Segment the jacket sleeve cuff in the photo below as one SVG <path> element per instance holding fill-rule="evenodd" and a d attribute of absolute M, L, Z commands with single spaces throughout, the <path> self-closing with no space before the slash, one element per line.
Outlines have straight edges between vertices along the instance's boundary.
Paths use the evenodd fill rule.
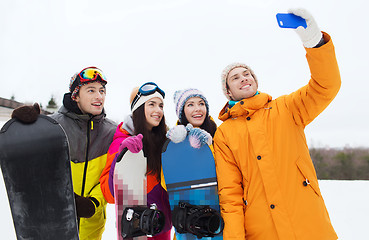
<path fill-rule="evenodd" d="M 97 208 L 101 205 L 100 204 L 99 202 L 96 198 L 92 197 L 89 197 L 89 198 L 94 204 L 96 209 Z"/>

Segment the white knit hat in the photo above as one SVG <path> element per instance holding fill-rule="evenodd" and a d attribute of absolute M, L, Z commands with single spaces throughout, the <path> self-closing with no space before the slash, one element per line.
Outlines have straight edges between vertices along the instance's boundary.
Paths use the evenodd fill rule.
<path fill-rule="evenodd" d="M 227 79 L 229 72 L 233 70 L 234 68 L 241 67 L 248 69 L 252 75 L 255 80 L 255 81 L 258 86 L 258 81 L 256 76 L 253 71 L 248 65 L 241 63 L 235 62 L 237 63 L 228 64 L 230 65 L 226 66 L 222 72 L 221 77 L 221 84 L 224 95 L 226 96 L 228 100 L 231 100 L 230 96 L 227 93 L 228 88 L 227 85 Z"/>

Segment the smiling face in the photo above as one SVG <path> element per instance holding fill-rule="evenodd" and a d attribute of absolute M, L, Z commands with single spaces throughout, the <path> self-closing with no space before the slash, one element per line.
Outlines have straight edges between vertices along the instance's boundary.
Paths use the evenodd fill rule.
<path fill-rule="evenodd" d="M 106 92 L 105 88 L 101 83 L 97 82 L 93 82 L 86 85 L 81 86 L 81 87 L 75 100 L 76 101 L 79 108 L 83 114 L 88 114 L 97 115 L 101 114 L 103 109 L 105 100 Z"/>
<path fill-rule="evenodd" d="M 156 97 L 155 97 L 151 99 L 147 101 L 146 101 L 144 106 L 145 112 L 146 124 L 147 128 L 151 130 L 153 127 L 157 127 L 162 119 L 164 114 L 163 110 L 163 106 L 164 106 L 163 102 L 160 98 Z"/>
<path fill-rule="evenodd" d="M 227 76 L 228 94 L 232 100 L 237 101 L 254 96 L 257 90 L 257 84 L 254 78 L 249 70 L 243 67 L 239 67 L 232 69 Z"/>
<path fill-rule="evenodd" d="M 200 127 L 203 123 L 207 114 L 207 111 L 205 102 L 202 98 L 198 97 L 193 97 L 189 99 L 185 102 L 184 109 L 184 113 L 187 120 L 190 123 L 195 127 Z"/>

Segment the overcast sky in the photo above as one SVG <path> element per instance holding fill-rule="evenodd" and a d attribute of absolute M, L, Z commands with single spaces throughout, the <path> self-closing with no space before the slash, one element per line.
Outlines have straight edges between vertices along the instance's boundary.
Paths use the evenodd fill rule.
<path fill-rule="evenodd" d="M 194 87 L 204 92 L 210 104 L 210 114 L 216 119 L 226 100 L 221 90 L 220 73 L 227 64 L 237 61 L 249 64 L 259 78 L 259 91 L 271 94 L 273 98 L 290 93 L 307 84 L 310 75 L 301 41 L 293 30 L 279 28 L 274 14 L 286 11 L 292 7 L 304 7 L 312 13 L 321 29 L 332 36 L 342 77 L 342 87 L 336 99 L 317 119 L 305 129 L 309 146 L 320 147 L 369 146 L 368 74 L 369 32 L 366 19 L 368 4 L 363 0 L 290 1 L 272 0 L 138 0 L 133 1 L 117 0 L 73 0 L 53 1 L 1 0 L 0 5 L 0 64 L 1 80 L 0 97 L 8 98 L 14 95 L 16 100 L 22 102 L 39 102 L 45 107 L 52 94 L 60 107 L 64 93 L 68 91 L 70 77 L 76 72 L 87 66 L 95 66 L 101 68 L 108 78 L 107 95 L 105 107 L 108 117 L 120 123 L 129 111 L 129 96 L 132 88 L 148 81 L 154 81 L 166 92 L 165 115 L 169 126 L 174 126 L 176 119 L 173 98 L 175 90 Z"/>

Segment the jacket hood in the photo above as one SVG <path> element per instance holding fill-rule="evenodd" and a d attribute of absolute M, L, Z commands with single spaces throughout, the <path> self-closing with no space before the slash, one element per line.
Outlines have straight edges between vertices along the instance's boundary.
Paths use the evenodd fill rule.
<path fill-rule="evenodd" d="M 79 108 L 76 102 L 71 99 L 71 93 L 65 93 L 63 99 L 63 106 L 70 111 L 75 113 L 81 115 L 83 114 Z"/>
<path fill-rule="evenodd" d="M 240 101 L 231 108 L 229 108 L 229 106 L 228 101 L 220 112 L 218 118 L 219 120 L 224 121 L 228 119 L 229 118 L 233 118 L 241 116 L 249 116 L 259 109 L 262 108 L 272 100 L 271 96 L 265 93 L 261 93 L 259 94 L 249 98 L 244 99 Z"/>
<path fill-rule="evenodd" d="M 117 127 L 115 133 L 113 137 L 113 141 L 112 145 L 116 144 L 118 141 L 119 143 L 116 148 L 116 150 L 114 147 L 110 146 L 110 150 L 109 151 L 112 149 L 116 152 L 118 148 L 121 141 L 122 143 L 122 140 L 117 141 L 119 140 L 116 139 L 124 139 L 128 137 L 129 136 L 133 136 L 134 134 L 134 129 L 133 124 L 132 117 L 133 116 L 129 115 L 124 119 L 124 122 L 121 122 Z"/>
<path fill-rule="evenodd" d="M 135 132 L 134 125 L 133 123 L 132 114 L 129 114 L 129 115 L 125 117 L 122 128 L 127 131 L 130 135 L 136 135 L 134 134 Z"/>

